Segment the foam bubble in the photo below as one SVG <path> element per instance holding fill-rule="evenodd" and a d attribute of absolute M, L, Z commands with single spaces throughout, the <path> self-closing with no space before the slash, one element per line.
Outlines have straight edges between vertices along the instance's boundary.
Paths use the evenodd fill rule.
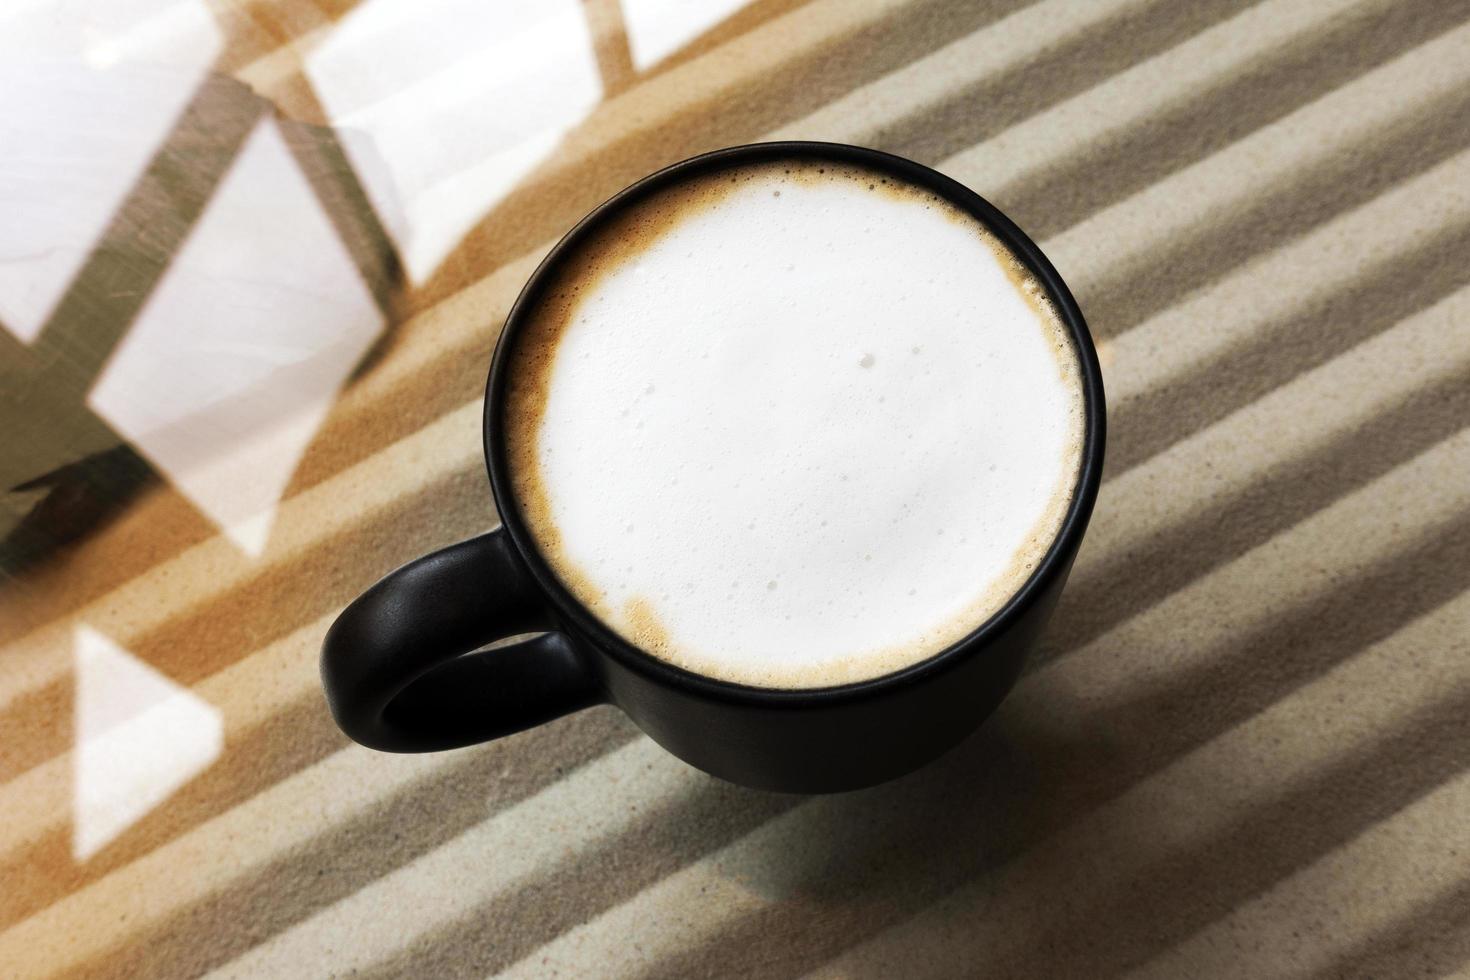
<path fill-rule="evenodd" d="M 929 194 L 859 169 L 791 162 L 718 174 L 652 196 L 611 223 L 565 264 L 518 341 L 507 403 L 514 490 L 544 556 L 570 591 L 626 638 L 656 656 L 711 676 L 759 686 L 806 687 L 850 682 L 890 672 L 936 653 L 989 618 L 1030 574 L 1064 518 L 1080 464 L 1082 433 L 1080 374 L 1069 339 L 1037 284 L 979 223 Z"/>

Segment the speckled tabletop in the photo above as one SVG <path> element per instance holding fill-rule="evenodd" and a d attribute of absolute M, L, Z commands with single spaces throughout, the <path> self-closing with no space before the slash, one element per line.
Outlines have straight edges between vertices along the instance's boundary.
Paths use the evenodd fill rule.
<path fill-rule="evenodd" d="M 128 0 L 118 3 L 24 3 L 0 16 L 0 761 L 0 977 L 381 976 L 1322 977 L 1444 976 L 1470 966 L 1470 4 L 1459 0 L 565 0 L 536 4 L 393 0 Z M 386 756 L 349 744 L 327 716 L 316 671 L 323 630 L 346 601 L 399 562 L 495 525 L 478 445 L 482 381 L 503 316 L 538 257 L 587 209 L 643 173 L 705 149 L 780 136 L 871 144 L 937 166 L 1000 205 L 1041 244 L 1075 290 L 1099 344 L 1111 403 L 1107 470 L 1092 527 L 1052 626 L 1014 694 L 976 736 L 931 767 L 870 791 L 814 799 L 749 792 L 690 770 L 608 707 L 481 747 L 425 756 Z"/>

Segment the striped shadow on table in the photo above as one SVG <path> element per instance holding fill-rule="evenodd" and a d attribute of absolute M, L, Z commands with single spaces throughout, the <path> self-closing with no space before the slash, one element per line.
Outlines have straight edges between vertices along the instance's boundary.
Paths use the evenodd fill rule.
<path fill-rule="evenodd" d="M 244 691 L 220 766 L 84 867 L 70 866 L 64 810 L 53 808 L 0 833 L 6 871 L 0 960 L 41 975 L 280 975 L 331 948 L 331 963 L 377 975 L 483 976 L 494 971 L 663 976 L 715 973 L 891 975 L 890 969 L 1056 975 L 1090 965 L 1094 976 L 1143 965 L 1402 818 L 1464 771 L 1470 505 L 1464 485 L 1470 366 L 1466 321 L 1468 8 L 1461 3 L 1028 3 L 793 4 L 623 90 L 599 108 L 552 163 L 469 235 L 375 365 L 345 394 L 282 508 L 282 537 L 255 567 L 205 537 L 100 582 L 79 606 L 63 596 L 11 643 L 27 672 L 6 694 L 4 731 L 49 747 L 6 772 L 5 809 L 40 790 L 65 807 L 67 665 L 49 653 L 73 620 L 114 622 L 126 647 L 201 691 Z M 506 307 L 539 251 L 589 205 L 660 162 L 772 133 L 872 142 L 941 166 L 1011 210 L 1058 261 L 1101 337 L 1113 407 L 1113 452 L 1094 527 L 1041 658 L 993 725 L 933 768 L 860 795 L 804 801 L 736 791 L 682 768 L 604 709 L 465 754 L 396 761 L 343 746 L 315 700 L 314 651 L 325 617 L 390 564 L 490 523 L 473 435 L 483 365 Z M 1323 975 L 1375 963 L 1453 968 L 1465 955 L 1464 859 L 1446 861 L 1454 886 L 1410 888 L 1401 914 L 1362 933 L 1311 934 L 1311 907 L 1299 902 L 1275 913 L 1307 930 Z M 1393 664 L 1413 661 L 1435 684 L 1395 694 Z M 519 842 L 529 854 L 511 870 L 487 847 Z M 471 899 L 435 894 L 450 873 Z M 1059 897 L 1083 866 L 1096 883 Z M 638 810 L 599 812 L 613 796 Z"/>

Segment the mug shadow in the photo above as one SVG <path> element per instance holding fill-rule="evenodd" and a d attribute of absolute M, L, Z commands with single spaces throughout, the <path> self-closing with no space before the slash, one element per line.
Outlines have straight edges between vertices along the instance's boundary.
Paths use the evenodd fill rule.
<path fill-rule="evenodd" d="M 856 792 L 809 799 L 796 818 L 776 827 L 761 847 L 744 852 L 742 861 L 723 864 L 723 870 L 775 908 L 809 910 L 796 918 L 792 941 L 806 967 L 838 954 L 858 937 L 865 937 L 919 912 L 967 881 L 1001 866 L 1075 816 L 1092 792 L 1079 774 L 1105 767 L 1122 749 L 1105 736 L 1078 738 L 1027 714 L 1027 709 L 1010 700 L 972 736 L 931 765 L 892 782 Z M 805 929 L 799 924 L 813 916 L 819 921 L 830 916 L 849 924 L 849 929 Z M 728 948 L 732 936 L 725 935 L 715 945 Z"/>

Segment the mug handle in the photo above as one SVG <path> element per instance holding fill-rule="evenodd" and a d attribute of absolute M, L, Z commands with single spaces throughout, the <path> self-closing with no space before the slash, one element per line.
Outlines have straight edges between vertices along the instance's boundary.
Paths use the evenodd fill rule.
<path fill-rule="evenodd" d="M 347 606 L 325 635 L 320 669 L 331 714 L 344 732 L 360 744 L 387 752 L 428 752 L 464 746 L 511 734 L 606 700 L 600 685 L 562 633 L 549 633 L 492 650 L 471 653 L 491 642 L 550 625 L 541 596 L 503 527 L 423 557 L 392 572 Z"/>

